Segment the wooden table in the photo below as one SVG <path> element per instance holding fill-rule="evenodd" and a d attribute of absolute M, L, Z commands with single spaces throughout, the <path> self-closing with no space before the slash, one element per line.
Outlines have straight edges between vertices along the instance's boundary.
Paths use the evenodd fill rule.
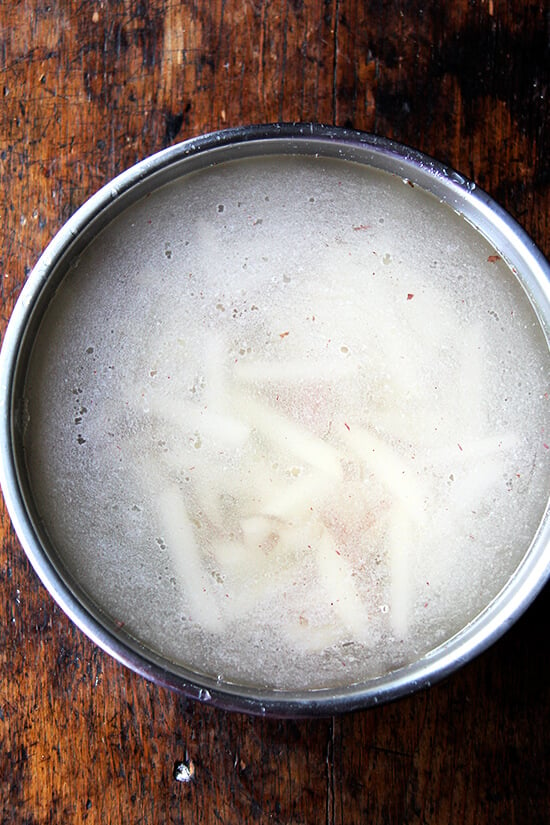
<path fill-rule="evenodd" d="M 545 0 L 392 0 L 100 0 L 8 0 L 0 4 L 0 281 L 2 333 L 24 279 L 44 246 L 77 206 L 109 178 L 155 150 L 204 131 L 251 122 L 314 120 L 377 132 L 412 145 L 448 163 L 484 187 L 516 217 L 548 256 L 550 252 L 550 10 Z M 71 625 L 33 574 L 2 508 L 0 571 L 0 817 L 3 824 L 132 823 L 223 823 L 469 825 L 542 825 L 550 822 L 550 677 L 547 665 L 550 589 L 546 589 L 511 632 L 486 653 L 435 688 L 387 706 L 320 721 L 280 721 L 230 714 L 185 700 L 134 675 L 105 655 Z M 187 783 L 174 779 L 175 764 L 185 763 L 193 774 Z"/>

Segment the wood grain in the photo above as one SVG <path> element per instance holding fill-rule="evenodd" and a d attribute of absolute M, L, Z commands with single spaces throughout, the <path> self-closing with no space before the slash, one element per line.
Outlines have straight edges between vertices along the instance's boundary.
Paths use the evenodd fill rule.
<path fill-rule="evenodd" d="M 0 4 L 0 281 L 2 335 L 21 286 L 43 247 L 74 210 L 104 182 L 142 157 L 186 137 L 225 126 L 272 121 L 312 120 L 369 130 L 408 143 L 450 164 L 485 188 L 518 219 L 548 256 L 550 252 L 550 14 L 546 3 L 527 0 L 456 0 L 452 4 L 415 0 L 133 0 L 102 2 L 71 0 L 18 0 Z M 144 681 L 103 654 L 66 619 L 31 571 L 2 507 L 0 511 L 0 822 L 28 825 L 67 823 L 228 823 L 452 825 L 494 823 L 545 825 L 550 821 L 550 682 L 546 658 L 550 594 L 547 588 L 519 623 L 494 647 L 439 686 L 387 706 L 327 720 L 276 721 L 226 713 L 194 703 Z M 189 782 L 176 781 L 173 771 L 181 763 L 192 773 Z"/>

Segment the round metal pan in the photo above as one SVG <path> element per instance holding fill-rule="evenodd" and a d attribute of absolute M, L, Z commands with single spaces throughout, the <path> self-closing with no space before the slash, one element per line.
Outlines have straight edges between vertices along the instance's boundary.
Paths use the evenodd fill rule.
<path fill-rule="evenodd" d="M 239 159 L 284 154 L 337 158 L 369 166 L 409 180 L 458 212 L 490 242 L 517 276 L 548 339 L 550 326 L 550 266 L 520 226 L 483 191 L 454 171 L 416 151 L 385 139 L 358 132 L 309 124 L 282 124 L 231 129 L 189 140 L 147 158 L 112 181 L 86 202 L 57 234 L 38 261 L 19 298 L 4 339 L 0 360 L 0 481 L 13 525 L 34 569 L 55 600 L 80 629 L 110 655 L 148 679 L 223 708 L 279 716 L 308 716 L 333 714 L 396 699 L 443 678 L 476 655 L 502 635 L 536 597 L 550 575 L 550 521 L 547 513 L 528 551 L 506 586 L 484 611 L 457 635 L 414 663 L 366 683 L 312 691 L 283 691 L 222 683 L 172 663 L 139 644 L 99 610 L 80 587 L 76 574 L 61 564 L 42 527 L 32 499 L 23 452 L 23 388 L 34 337 L 48 304 L 75 260 L 99 231 L 134 203 L 166 183 L 211 165 Z"/>

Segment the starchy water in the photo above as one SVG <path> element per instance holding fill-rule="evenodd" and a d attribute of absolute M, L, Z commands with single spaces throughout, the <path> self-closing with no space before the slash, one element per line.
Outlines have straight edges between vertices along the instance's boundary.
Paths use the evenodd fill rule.
<path fill-rule="evenodd" d="M 224 681 L 289 689 L 344 685 L 388 672 L 432 650 L 467 624 L 499 593 L 528 549 L 545 509 L 549 485 L 548 346 L 530 302 L 507 263 L 471 225 L 428 193 L 395 176 L 352 163 L 324 158 L 279 156 L 226 162 L 177 180 L 150 194 L 109 225 L 75 263 L 51 304 L 37 339 L 27 382 L 26 453 L 36 504 L 60 558 L 99 609 L 139 642 L 175 662 Z"/>

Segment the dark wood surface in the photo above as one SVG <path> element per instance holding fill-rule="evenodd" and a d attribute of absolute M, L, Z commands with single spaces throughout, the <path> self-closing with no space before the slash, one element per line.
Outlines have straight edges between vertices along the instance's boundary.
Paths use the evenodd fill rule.
<path fill-rule="evenodd" d="M 356 127 L 398 139 L 447 162 L 488 190 L 518 219 L 548 256 L 550 252 L 550 6 L 526 0 L 177 0 L 4 0 L 0 5 L 0 283 L 2 333 L 22 284 L 43 247 L 79 204 L 115 174 L 154 151 L 192 135 L 222 127 L 253 122 L 310 120 Z M 512 630 L 491 649 L 438 686 L 387 706 L 325 720 L 278 721 L 231 714 L 193 703 L 137 677 L 96 648 L 65 618 L 32 572 L 2 508 L 0 566 L 0 814 L 1 825 L 64 825 L 68 823 L 230 823 L 412 825 L 544 825 L 550 822 L 550 675 L 547 667 L 550 595 L 547 588 Z M 174 765 L 184 762 L 192 774 L 188 783 L 175 780 Z"/>

